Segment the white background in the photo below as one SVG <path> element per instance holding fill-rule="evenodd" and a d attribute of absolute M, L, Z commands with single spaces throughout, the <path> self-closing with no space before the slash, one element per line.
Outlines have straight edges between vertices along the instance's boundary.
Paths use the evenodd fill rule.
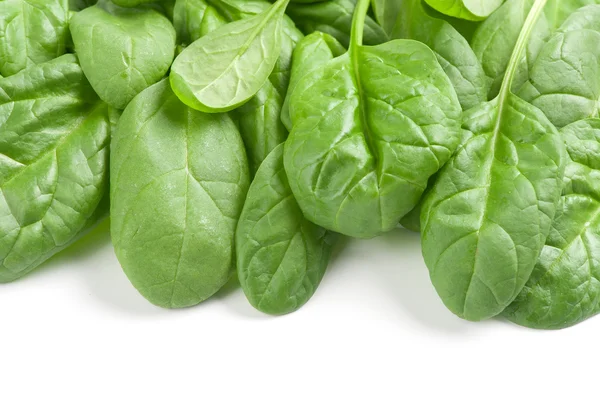
<path fill-rule="evenodd" d="M 315 295 L 299 312 L 278 318 L 262 315 L 248 304 L 238 285 L 231 284 L 209 301 L 187 310 L 162 310 L 147 303 L 128 282 L 112 251 L 107 222 L 27 277 L 0 287 L 0 399 L 179 398 L 490 398 L 600 398 L 600 349 L 600 316 L 570 329 L 555 331 L 528 330 L 498 319 L 475 324 L 458 319 L 445 309 L 431 285 L 420 252 L 418 235 L 400 229 L 372 241 L 345 241 Z"/>

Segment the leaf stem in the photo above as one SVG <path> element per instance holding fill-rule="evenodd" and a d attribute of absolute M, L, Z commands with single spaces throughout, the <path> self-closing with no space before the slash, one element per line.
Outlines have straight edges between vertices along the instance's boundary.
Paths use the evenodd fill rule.
<path fill-rule="evenodd" d="M 531 9 L 526 19 L 508 64 L 507 68 L 500 91 L 500 96 L 505 97 L 510 92 L 513 80 L 526 47 L 530 36 L 543 10 L 547 0 L 536 0 Z"/>
<path fill-rule="evenodd" d="M 350 45 L 350 52 L 354 48 L 362 45 L 363 43 L 364 30 L 366 17 L 369 9 L 370 4 L 370 0 L 358 0 L 354 13 L 352 23 L 352 27 Z"/>

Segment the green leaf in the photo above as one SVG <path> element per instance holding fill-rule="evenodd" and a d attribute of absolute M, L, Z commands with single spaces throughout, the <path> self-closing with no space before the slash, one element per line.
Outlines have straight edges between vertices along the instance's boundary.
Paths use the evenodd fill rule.
<path fill-rule="evenodd" d="M 307 302 L 316 290 L 327 268 L 335 235 L 311 223 L 305 219 L 291 192 L 283 165 L 283 143 L 273 150 L 261 165 L 250 187 L 237 229 L 236 242 L 237 269 L 241 285 L 250 303 L 260 311 L 271 314 L 283 314 L 295 311 Z"/>
<path fill-rule="evenodd" d="M 353 29 L 353 40 L 348 53 L 329 62 L 301 79 L 292 95 L 290 106 L 293 129 L 286 143 L 284 162 L 292 190 L 307 219 L 327 229 L 355 237 L 371 237 L 394 228 L 402 217 L 415 206 L 430 177 L 449 159 L 459 142 L 460 105 L 451 84 L 432 51 L 422 43 L 408 40 L 395 40 L 375 47 L 361 46 L 362 28 L 369 2 L 360 0 Z"/>
<path fill-rule="evenodd" d="M 346 47 L 350 44 L 350 40 L 352 16 L 355 8 L 357 0 L 331 0 L 322 2 L 309 4 L 291 3 L 287 10 L 288 14 L 296 24 L 297 27 L 307 35 L 316 31 L 320 31 L 328 34 L 334 37 Z M 375 45 L 387 42 L 389 38 L 384 29 L 371 18 L 367 17 L 365 25 L 364 36 L 364 43 L 368 45 Z"/>
<path fill-rule="evenodd" d="M 291 95 L 303 77 L 335 58 L 344 54 L 346 50 L 336 39 L 326 33 L 318 32 L 314 32 L 299 41 L 294 50 L 292 61 L 291 75 L 287 92 L 281 113 L 281 119 L 286 128 L 290 131 L 292 130 L 292 125 L 289 107 Z"/>
<path fill-rule="evenodd" d="M 0 73 L 4 76 L 10 76 L 30 66 L 51 60 L 65 53 L 66 45 L 68 41 L 68 28 L 69 6 L 68 0 L 5 0 L 0 2 Z"/>
<path fill-rule="evenodd" d="M 436 16 L 430 9 L 425 7 L 422 0 L 385 0 L 399 8 L 390 34 L 392 38 L 411 39 L 420 41 L 427 45 L 436 53 L 438 60 L 454 86 L 463 109 L 468 109 L 487 100 L 489 82 L 481 65 L 466 39 L 448 22 Z M 379 0 L 382 4 L 384 0 Z"/>
<path fill-rule="evenodd" d="M 515 323 L 532 328 L 555 329 L 572 326 L 600 312 L 600 283 L 598 279 L 600 272 L 600 194 L 600 119 L 589 119 L 570 124 L 561 130 L 569 156 L 565 176 L 565 184 L 560 204 L 548 238 L 532 274 L 524 288 L 514 302 L 502 314 Z"/>
<path fill-rule="evenodd" d="M 159 80 L 166 74 L 173 59 L 175 48 L 175 32 L 169 20 L 154 10 L 138 8 L 121 8 L 108 4 L 102 7 L 99 5 L 88 8 L 76 14 L 71 21 L 71 32 L 74 44 L 84 72 L 100 98 L 115 108 L 123 109 L 138 93 Z"/>
<path fill-rule="evenodd" d="M 74 55 L 65 55 L 54 60 L 31 67 L 10 77 L 0 79 L 0 171 L 0 282 L 11 281 L 28 273 L 54 254 L 72 242 L 93 218 L 94 213 L 108 187 L 108 146 L 110 127 L 107 107 L 99 101 L 87 81 Z"/>
<path fill-rule="evenodd" d="M 529 277 L 548 234 L 562 187 L 561 182 L 564 170 L 564 146 L 555 128 L 540 110 L 511 93 L 510 89 L 528 40 L 537 19 L 541 15 L 545 0 L 537 0 L 527 18 L 514 50 L 498 98 L 466 112 L 464 125 L 473 135 L 442 170 L 424 202 L 421 214 L 422 251 L 433 284 L 446 306 L 457 315 L 468 320 L 483 320 L 499 314 L 513 301 Z"/>
<path fill-rule="evenodd" d="M 391 37 L 397 23 L 398 17 L 402 9 L 406 7 L 402 0 L 372 0 L 372 6 L 376 21 L 380 24 L 389 37 Z"/>
<path fill-rule="evenodd" d="M 292 65 L 292 54 L 294 49 L 303 36 L 301 32 L 297 30 L 289 18 L 285 17 L 283 22 L 281 53 L 273 71 L 261 89 L 246 103 L 235 110 L 235 115 L 239 123 L 240 132 L 244 141 L 249 161 L 250 170 L 253 175 L 267 155 L 278 145 L 286 140 L 288 136 L 288 131 L 282 123 L 281 118 L 284 103 L 290 82 L 290 76 Z"/>
<path fill-rule="evenodd" d="M 553 29 L 560 27 L 567 18 L 578 9 L 587 5 L 596 4 L 600 4 L 600 0 L 549 0 L 544 10 L 545 14 Z"/>
<path fill-rule="evenodd" d="M 128 106 L 121 117 L 111 150 L 111 233 L 117 257 L 129 279 L 142 295 L 155 305 L 170 308 L 192 306 L 208 298 L 220 289 L 229 279 L 234 267 L 234 235 L 249 183 L 247 160 L 239 133 L 231 119 L 225 114 L 206 114 L 192 109 L 182 104 L 171 90 L 169 83 L 166 79 L 141 92 Z"/>
<path fill-rule="evenodd" d="M 494 99 L 498 94 L 516 43 L 532 5 L 534 4 L 534 0 L 507 0 L 500 8 L 481 24 L 475 33 L 471 43 L 474 51 L 486 74 L 491 82 L 491 88 L 487 99 Z M 542 47 L 551 33 L 546 18 L 541 16 L 538 20 L 529 38 L 526 49 L 520 61 L 516 75 L 513 79 L 512 87 L 515 92 L 526 82 L 529 76 L 529 71 Z"/>
<path fill-rule="evenodd" d="M 170 79 L 173 90 L 184 103 L 193 108 L 206 112 L 224 112 L 235 109 L 246 102 L 260 90 L 273 70 L 280 54 L 282 21 L 285 9 L 290 0 L 280 0 L 265 12 L 253 17 L 230 23 L 204 36 L 185 49 L 176 59 L 172 66 Z"/>
<path fill-rule="evenodd" d="M 433 8 L 442 13 L 450 16 L 467 20 L 479 21 L 486 18 L 502 5 L 505 0 L 424 0 Z"/>
<path fill-rule="evenodd" d="M 182 43 L 188 45 L 203 36 L 223 25 L 225 25 L 228 21 L 216 8 L 209 4 L 204 0 L 177 0 L 175 4 L 174 11 L 173 24 L 177 33 L 178 43 Z"/>
<path fill-rule="evenodd" d="M 519 91 L 520 96 L 542 110 L 551 122 L 558 128 L 585 118 L 598 117 L 600 112 L 600 5 L 591 5 L 580 9 L 571 15 L 541 50 L 531 70 L 529 80 Z"/>

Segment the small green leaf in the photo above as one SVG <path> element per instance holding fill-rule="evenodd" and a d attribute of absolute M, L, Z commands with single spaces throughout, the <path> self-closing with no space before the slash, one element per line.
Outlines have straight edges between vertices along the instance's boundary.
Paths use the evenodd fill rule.
<path fill-rule="evenodd" d="M 250 187 L 237 229 L 236 238 L 236 247 L 237 267 L 240 283 L 250 303 L 260 311 L 271 314 L 283 314 L 295 311 L 307 302 L 316 290 L 326 270 L 335 236 L 305 219 L 291 192 L 283 165 L 283 143 L 273 150 L 261 165 Z"/>
<path fill-rule="evenodd" d="M 467 20 L 478 21 L 486 18 L 502 5 L 505 0 L 424 0 L 433 8 L 442 13 L 450 16 Z"/>
<path fill-rule="evenodd" d="M 289 0 L 280 0 L 262 14 L 225 25 L 211 32 L 194 42 L 180 54 L 172 65 L 170 79 L 173 90 L 182 101 L 192 108 L 206 112 L 225 112 L 236 108 L 245 103 L 260 90 L 273 70 L 281 52 L 281 39 L 282 19 Z"/>

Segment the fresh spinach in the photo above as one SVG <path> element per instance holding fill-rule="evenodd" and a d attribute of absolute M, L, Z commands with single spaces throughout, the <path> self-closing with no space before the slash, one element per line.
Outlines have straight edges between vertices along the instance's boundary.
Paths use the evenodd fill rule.
<path fill-rule="evenodd" d="M 292 93 L 297 86 L 299 81 L 306 75 L 335 58 L 344 54 L 346 50 L 336 39 L 326 33 L 318 32 L 314 32 L 299 41 L 293 52 L 291 75 L 287 92 L 281 112 L 281 119 L 287 130 L 292 131 L 292 125 L 289 106 Z"/>
<path fill-rule="evenodd" d="M 176 30 L 178 42 L 187 46 L 196 40 L 221 26 L 226 24 L 228 21 L 216 8 L 209 4 L 204 0 L 177 0 L 175 4 L 174 11 L 173 24 Z"/>
<path fill-rule="evenodd" d="M 0 282 L 8 282 L 27 274 L 51 256 L 72 242 L 86 226 L 96 220 L 95 212 L 104 194 L 108 189 L 108 143 L 110 132 L 110 120 L 107 106 L 100 102 L 87 81 L 74 55 L 65 55 L 54 60 L 30 67 L 14 75 L 0 79 Z"/>
<path fill-rule="evenodd" d="M 429 46 L 436 54 L 439 62 L 451 80 L 463 109 L 468 109 L 487 100 L 488 86 L 488 80 L 482 67 L 475 54 L 464 37 L 448 22 L 438 17 L 425 6 L 422 0 L 378 0 L 380 4 L 391 3 L 395 4 L 386 8 L 397 7 L 396 20 L 390 31 L 391 38 L 418 40 Z"/>
<path fill-rule="evenodd" d="M 163 80 L 140 93 L 124 111 L 111 147 L 111 233 L 117 256 L 127 276 L 144 297 L 156 305 L 171 308 L 190 306 L 205 300 L 221 288 L 229 279 L 234 267 L 234 232 L 249 184 L 247 161 L 242 141 L 234 122 L 225 114 L 206 114 L 185 106 L 171 90 L 168 80 Z"/>
<path fill-rule="evenodd" d="M 511 303 L 523 287 L 531 273 L 548 234 L 561 191 L 564 168 L 564 146 L 555 128 L 541 111 L 512 93 L 511 88 L 527 43 L 543 10 L 546 0 L 536 0 L 523 26 L 507 68 L 498 98 L 466 112 L 464 125 L 473 135 L 442 170 L 424 202 L 421 214 L 422 240 L 422 251 L 433 284 L 446 306 L 457 315 L 468 320 L 483 320 L 499 314 Z"/>
<path fill-rule="evenodd" d="M 504 0 L 425 0 L 431 7 L 444 14 L 454 17 L 463 19 L 476 21 L 485 19 L 497 9 L 501 6 Z"/>
<path fill-rule="evenodd" d="M 175 48 L 175 32 L 173 27 L 165 17 L 152 9 L 136 8 L 121 8 L 102 1 L 101 4 L 87 8 L 73 16 L 70 27 L 76 51 L 84 71 L 91 84 L 101 99 L 116 108 L 123 109 L 138 93 L 159 80 L 166 74 L 173 59 Z"/>
<path fill-rule="evenodd" d="M 487 99 L 492 99 L 497 96 L 519 35 L 522 31 L 529 11 L 534 3 L 534 0 L 507 0 L 501 7 L 479 26 L 475 33 L 471 43 L 475 53 L 491 83 L 491 88 Z M 527 45 L 512 83 L 514 93 L 526 82 L 529 76 L 529 71 L 541 48 L 550 35 L 551 30 L 545 17 L 541 15 L 528 39 Z"/>
<path fill-rule="evenodd" d="M 225 112 L 235 109 L 252 98 L 264 84 L 273 70 L 281 52 L 282 23 L 284 12 L 289 0 L 278 0 L 274 5 L 259 15 L 227 24 L 207 34 L 190 45 L 175 60 L 171 69 L 170 79 L 173 90 L 185 105 L 206 112 Z"/>
<path fill-rule="evenodd" d="M 236 238 L 236 252 L 238 276 L 242 287 L 250 303 L 259 310 L 271 314 L 283 314 L 295 311 L 307 302 L 316 290 L 327 268 L 335 235 L 305 219 L 291 192 L 283 166 L 283 144 L 279 144 L 269 155 L 261 165 L 250 187 L 237 229 Z"/>
<path fill-rule="evenodd" d="M 316 31 L 327 33 L 335 38 L 347 48 L 350 42 L 352 16 L 355 8 L 357 0 L 329 0 L 310 4 L 292 3 L 288 8 L 287 13 L 296 24 L 297 27 L 307 35 Z M 384 29 L 371 18 L 367 16 L 365 24 L 364 37 L 364 43 L 368 45 L 375 45 L 387 42 L 389 38 Z"/>
<path fill-rule="evenodd" d="M 600 0 L 549 0 L 545 8 L 545 14 L 553 29 L 556 29 L 561 26 L 566 19 L 575 11 L 584 6 L 594 4 L 600 4 Z"/>
<path fill-rule="evenodd" d="M 589 119 L 570 124 L 561 130 L 569 156 L 565 174 L 565 182 L 561 200 L 548 238 L 532 274 L 524 288 L 516 299 L 503 313 L 510 321 L 532 328 L 554 329 L 568 327 L 584 320 L 600 312 L 600 272 L 599 268 L 600 250 L 598 246 L 600 239 L 600 119 Z"/>
<path fill-rule="evenodd" d="M 599 116 L 600 108 L 600 5 L 591 5 L 579 9 L 566 20 L 561 27 L 542 48 L 531 70 L 529 80 L 520 90 L 519 95 L 526 100 L 542 110 L 553 124 L 559 128 L 582 119 Z"/>
<path fill-rule="evenodd" d="M 6 77 L 14 74 L 30 66 L 51 60 L 65 53 L 68 40 L 68 30 L 69 4 L 68 0 L 5 0 L 0 2 L 0 74 Z"/>
<path fill-rule="evenodd" d="M 434 53 L 422 43 L 408 40 L 396 40 L 374 47 L 362 46 L 362 34 L 369 0 L 359 0 L 353 23 L 353 36 L 348 53 L 329 62 L 301 79 L 292 94 L 290 107 L 293 129 L 286 143 L 284 162 L 291 188 L 307 219 L 327 229 L 355 237 L 371 237 L 394 228 L 402 217 L 415 206 L 425 187 L 428 179 L 448 160 L 458 144 L 460 127 L 461 108 L 450 81 L 439 64 Z"/>

